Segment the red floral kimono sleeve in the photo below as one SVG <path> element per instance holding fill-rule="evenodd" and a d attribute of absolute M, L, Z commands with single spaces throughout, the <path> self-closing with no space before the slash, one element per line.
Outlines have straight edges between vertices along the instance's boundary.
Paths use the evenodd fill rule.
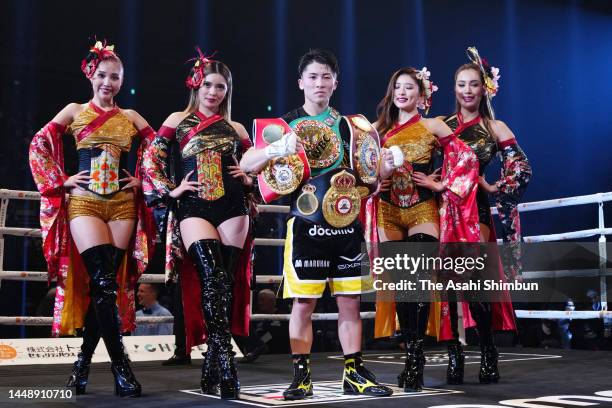
<path fill-rule="evenodd" d="M 521 231 L 520 218 L 517 206 L 528 185 L 532 175 L 532 169 L 526 155 L 518 145 L 515 138 L 499 143 L 502 165 L 500 178 L 496 183 L 499 192 L 494 196 L 502 229 L 502 237 L 505 244 L 502 251 L 504 271 L 508 280 L 520 279 L 522 266 L 521 261 Z"/>
<path fill-rule="evenodd" d="M 63 279 L 62 266 L 66 264 L 66 259 L 69 252 L 68 227 L 65 215 L 66 211 L 65 190 L 63 185 L 68 177 L 64 171 L 62 137 L 66 127 L 54 122 L 50 122 L 36 133 L 31 142 L 29 150 L 29 162 L 32 174 L 38 190 L 41 194 L 40 215 L 40 220 L 43 243 L 43 252 L 48 265 L 49 281 L 55 278 Z"/>
<path fill-rule="evenodd" d="M 170 192 L 175 186 L 168 171 L 169 165 L 170 144 L 175 136 L 175 129 L 162 126 L 157 135 L 146 148 L 143 158 L 143 190 L 148 206 L 154 206 L 160 204 L 166 204 L 167 198 Z"/>
<path fill-rule="evenodd" d="M 38 190 L 43 196 L 51 196 L 63 193 L 63 185 L 68 176 L 64 173 L 62 151 L 62 136 L 66 127 L 54 122 L 50 122 L 37 133 L 31 141 L 29 152 L 29 162 L 34 180 Z"/>
<path fill-rule="evenodd" d="M 440 219 L 441 227 L 440 242 L 478 242 L 480 233 L 476 200 L 479 167 L 478 160 L 472 149 L 453 135 L 440 140 L 444 150 L 444 159 L 442 170 L 441 181 L 445 189 L 442 194 L 442 201 L 440 211 Z"/>
<path fill-rule="evenodd" d="M 139 131 L 140 140 L 141 140 L 137 155 L 136 173 L 135 176 L 140 179 L 143 185 L 143 190 L 137 190 L 136 199 L 138 216 L 135 234 L 134 249 L 133 257 L 137 262 L 137 273 L 133 275 L 133 286 L 135 287 L 137 281 L 140 275 L 146 270 L 147 266 L 153 255 L 154 242 L 156 231 L 152 211 L 146 206 L 143 195 L 145 186 L 146 172 L 144 164 L 144 156 L 156 134 L 151 127 L 147 127 Z"/>

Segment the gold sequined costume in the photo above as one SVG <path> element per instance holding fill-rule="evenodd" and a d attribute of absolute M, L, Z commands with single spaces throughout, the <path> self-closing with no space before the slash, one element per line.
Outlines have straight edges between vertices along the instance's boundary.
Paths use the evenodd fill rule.
<path fill-rule="evenodd" d="M 377 221 L 379 228 L 397 231 L 403 231 L 408 230 L 420 224 L 429 223 L 439 224 L 438 206 L 431 190 L 417 186 L 412 179 L 413 172 L 418 171 L 427 174 L 431 173 L 433 164 L 432 157 L 434 151 L 438 145 L 437 140 L 421 121 L 413 123 L 407 123 L 390 130 L 384 140 L 383 147 L 399 146 L 405 158 L 404 164 L 392 173 L 390 191 L 381 193 L 377 213 Z"/>
<path fill-rule="evenodd" d="M 123 219 L 136 219 L 137 217 L 133 193 L 121 190 L 123 184 L 118 181 L 125 176 L 122 170 L 128 167 L 128 156 L 138 132 L 131 120 L 119 110 L 100 126 L 96 128 L 96 120 L 107 112 L 90 103 L 88 107 L 79 114 L 68 128 L 67 132 L 75 137 L 77 152 L 79 159 L 79 172 L 86 170 L 91 178 L 89 183 L 82 186 L 88 190 L 84 193 L 71 192 L 68 208 L 68 220 L 81 216 L 91 216 L 99 218 L 105 222 Z M 129 172 L 134 175 L 133 169 Z"/>

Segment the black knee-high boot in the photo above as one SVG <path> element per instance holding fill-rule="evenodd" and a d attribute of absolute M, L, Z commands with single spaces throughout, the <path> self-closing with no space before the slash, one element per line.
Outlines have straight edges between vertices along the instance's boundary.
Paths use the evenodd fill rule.
<path fill-rule="evenodd" d="M 210 367 L 214 367 L 214 363 L 218 361 L 220 381 L 220 394 L 222 399 L 237 399 L 239 394 L 239 386 L 234 365 L 231 347 L 231 334 L 229 329 L 228 310 L 228 304 L 231 300 L 229 276 L 223 266 L 223 261 L 219 241 L 207 239 L 194 242 L 190 247 L 188 252 L 194 262 L 200 278 L 202 303 L 203 312 L 209 334 L 208 345 L 209 352 L 208 357 Z M 209 373 L 203 372 L 202 385 L 208 380 Z"/>
<path fill-rule="evenodd" d="M 230 285 L 228 302 L 227 306 L 228 320 L 230 328 L 231 328 L 233 316 L 233 296 L 234 286 L 236 279 L 237 268 L 242 251 L 242 249 L 234 246 L 222 244 L 223 263 L 228 274 Z M 238 379 L 237 373 L 234 371 L 234 376 Z M 238 387 L 240 387 L 240 384 L 238 380 Z M 232 353 L 235 357 L 235 354 L 232 350 Z"/>
<path fill-rule="evenodd" d="M 449 360 L 447 370 L 447 383 L 453 385 L 463 384 L 464 376 L 465 354 L 459 338 L 458 323 L 458 317 L 456 295 L 454 291 L 449 293 L 449 302 L 448 302 L 451 325 L 451 329 L 453 334 L 453 339 L 448 342 L 447 345 L 448 356 Z"/>
<path fill-rule="evenodd" d="M 81 255 L 90 277 L 90 296 L 101 332 L 112 363 L 111 369 L 115 379 L 115 391 L 117 395 L 137 397 L 141 395 L 141 386 L 135 378 L 125 355 L 120 332 L 120 321 L 116 302 L 118 286 L 116 280 L 116 271 L 115 266 L 117 261 L 116 248 L 109 244 L 104 244 L 87 249 Z"/>
<path fill-rule="evenodd" d="M 75 387 L 75 394 L 80 395 L 85 393 L 90 369 L 91 360 L 100 338 L 100 331 L 93 304 L 90 303 L 84 322 L 83 335 L 83 341 L 80 352 L 77 357 L 77 361 L 73 364 L 73 370 L 67 382 L 67 387 Z"/>
<path fill-rule="evenodd" d="M 100 340 L 101 334 L 92 300 L 88 308 L 84 321 L 84 326 L 82 335 L 83 339 L 83 343 L 78 358 L 73 367 L 73 371 L 70 376 L 67 383 L 67 387 L 75 387 L 76 394 L 80 395 L 85 393 L 91 361 L 91 359 Z M 113 267 L 116 272 L 125 254 L 124 249 L 114 247 L 113 260 Z"/>
<path fill-rule="evenodd" d="M 476 322 L 479 334 L 481 353 L 481 361 L 479 375 L 479 383 L 497 383 L 500 378 L 498 367 L 498 352 L 494 342 L 494 338 L 492 328 L 492 314 L 491 303 L 487 302 L 469 302 L 470 311 Z"/>
<path fill-rule="evenodd" d="M 232 283 L 236 280 L 235 279 L 236 268 L 241 255 L 242 249 L 234 246 L 221 244 L 222 258 L 223 256 L 223 263 Z"/>
<path fill-rule="evenodd" d="M 398 386 L 403 388 L 407 392 L 416 392 L 421 391 L 424 384 L 424 374 L 425 358 L 423 350 L 423 343 L 427 322 L 429 310 L 429 303 L 423 302 L 396 302 L 396 309 L 401 330 L 401 338 L 406 342 L 406 357 L 404 369 L 398 376 Z"/>
<path fill-rule="evenodd" d="M 417 392 L 422 390 L 424 383 L 424 374 L 425 358 L 423 350 L 423 342 L 426 330 L 429 313 L 429 302 L 403 302 L 399 301 L 395 304 L 402 335 L 400 336 L 406 343 L 406 359 L 404 369 L 398 377 L 398 385 L 408 392 Z M 430 235 L 422 233 L 418 233 L 407 237 L 406 242 L 438 242 L 436 238 Z"/>

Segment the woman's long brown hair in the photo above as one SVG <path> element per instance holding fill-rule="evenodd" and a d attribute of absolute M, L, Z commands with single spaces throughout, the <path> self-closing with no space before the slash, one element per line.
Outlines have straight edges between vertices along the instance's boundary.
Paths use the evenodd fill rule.
<path fill-rule="evenodd" d="M 492 134 L 491 127 L 491 122 L 493 119 L 492 114 L 487 107 L 486 98 L 486 94 L 483 93 L 478 107 L 478 111 L 481 118 L 485 127 L 490 134 Z M 478 65 L 474 63 L 466 63 L 458 68 L 455 73 L 454 79 L 456 84 L 458 75 L 463 71 L 471 69 L 476 71 L 479 75 L 483 89 L 485 84 L 483 75 Z M 461 106 L 458 100 L 456 98 L 456 114 L 460 112 Z"/>
<path fill-rule="evenodd" d="M 399 110 L 394 103 L 394 96 L 395 84 L 398 78 L 402 75 L 408 75 L 418 84 L 419 90 L 419 95 L 423 95 L 424 91 L 423 86 L 421 81 L 417 79 L 416 75 L 418 71 L 412 67 L 406 67 L 400 69 L 393 73 L 389 81 L 386 93 L 384 97 L 377 106 L 377 130 L 381 136 L 386 134 L 397 122 L 399 115 Z"/>
<path fill-rule="evenodd" d="M 231 72 L 225 64 L 219 61 L 208 61 L 204 68 L 204 75 L 206 76 L 213 73 L 217 73 L 223 76 L 227 83 L 227 92 L 224 99 L 219 106 L 219 114 L 226 120 L 231 120 L 231 109 L 232 87 L 232 77 Z M 192 113 L 199 107 L 198 92 L 199 89 L 191 89 L 190 92 L 188 104 L 184 111 L 186 113 Z"/>

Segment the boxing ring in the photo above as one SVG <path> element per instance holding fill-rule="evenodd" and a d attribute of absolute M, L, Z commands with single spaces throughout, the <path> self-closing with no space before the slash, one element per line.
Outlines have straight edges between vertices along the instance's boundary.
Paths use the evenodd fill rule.
<path fill-rule="evenodd" d="M 312 356 L 316 398 L 305 401 L 282 401 L 278 397 L 292 376 L 288 355 L 264 355 L 255 364 L 239 366 L 244 398 L 236 402 L 223 402 L 210 396 L 201 395 L 198 388 L 199 366 L 163 368 L 155 361 L 135 361 L 133 367 L 143 385 L 143 399 L 130 402 L 135 406 L 191 406 L 195 404 L 210 406 L 238 403 L 259 406 L 334 404 L 367 401 L 363 406 L 405 405 L 407 401 L 415 407 L 425 406 L 448 407 L 552 407 L 569 405 L 612 404 L 612 393 L 603 359 L 612 359 L 612 352 L 597 351 L 500 348 L 500 365 L 502 376 L 500 384 L 485 386 L 478 384 L 477 375 L 480 352 L 467 348 L 465 385 L 452 387 L 445 382 L 446 353 L 441 347 L 426 351 L 425 388 L 423 393 L 405 393 L 396 387 L 394 396 L 379 400 L 364 397 L 346 398 L 341 395 L 341 354 L 318 353 Z M 562 241 L 598 237 L 599 264 L 589 269 L 557 271 L 522 271 L 523 279 L 555 278 L 559 276 L 599 278 L 601 310 L 515 310 L 517 319 L 603 319 L 612 315 L 607 306 L 607 269 L 606 236 L 612 234 L 612 229 L 605 226 L 604 205 L 612 200 L 612 192 L 587 195 L 519 204 L 519 212 L 542 211 L 564 207 L 597 205 L 597 228 L 553 234 L 522 237 L 528 243 Z M 3 281 L 47 282 L 46 271 L 4 271 L 5 236 L 41 238 L 40 229 L 6 226 L 8 206 L 12 200 L 40 200 L 40 193 L 0 189 L 0 286 Z M 43 383 L 47 386 L 64 387 L 69 370 L 68 366 L 46 365 L 3 366 L 0 352 L 0 377 L 6 386 L 32 386 Z M 92 364 L 89 393 L 78 398 L 77 405 L 90 406 L 109 406 L 117 401 L 112 392 L 108 363 Z M 392 385 L 403 364 L 402 354 L 398 352 L 366 352 L 364 359 L 382 382 Z M 0 325 L 50 326 L 53 317 L 25 316 L 0 316 Z M 255 246 L 283 247 L 284 239 L 255 238 Z M 251 320 L 289 320 L 288 314 L 253 314 Z M 259 205 L 259 213 L 288 213 L 288 206 Z M 261 275 L 256 277 L 256 284 L 277 284 L 281 282 L 281 275 Z M 173 317 L 137 317 L 138 323 L 170 323 Z M 164 274 L 143 274 L 139 282 L 164 283 Z M 315 313 L 312 320 L 338 320 L 338 313 Z M 373 319 L 375 312 L 362 312 L 362 319 Z M 561 386 L 568 395 L 558 395 Z"/>

